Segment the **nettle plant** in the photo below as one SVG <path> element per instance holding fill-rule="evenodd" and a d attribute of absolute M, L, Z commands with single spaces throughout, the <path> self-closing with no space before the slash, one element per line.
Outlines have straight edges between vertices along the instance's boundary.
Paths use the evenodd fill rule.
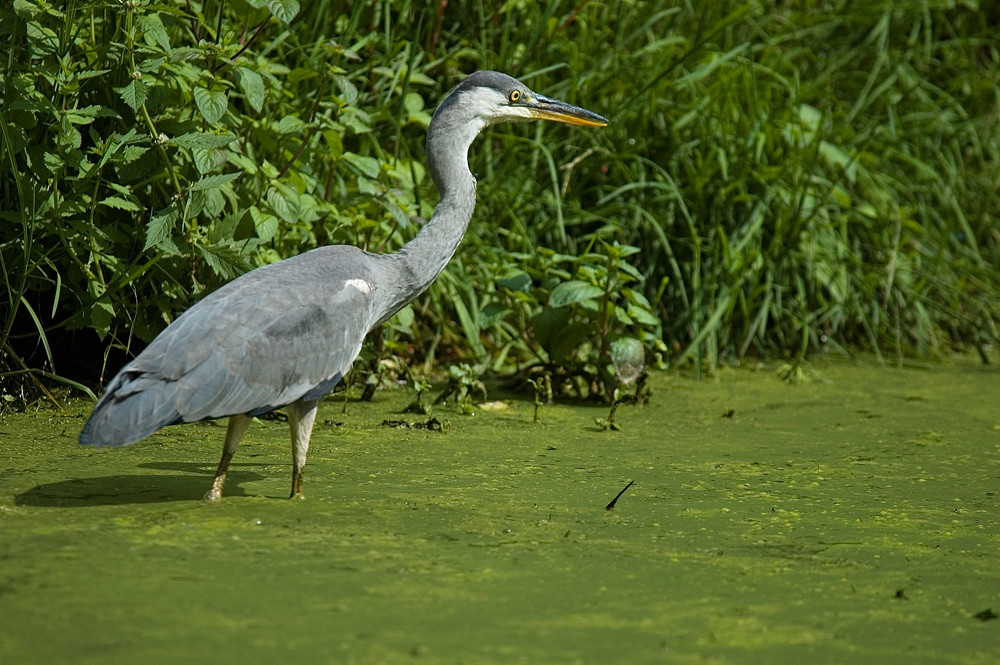
<path fill-rule="evenodd" d="M 0 89 L 0 196 L 0 255 L 6 287 L 0 291 L 0 367 L 24 365 L 8 339 L 37 336 L 44 347 L 47 367 L 55 367 L 50 339 L 65 330 L 91 329 L 107 355 L 113 347 L 132 354 L 135 341 L 149 338 L 205 292 L 247 270 L 327 242 L 382 245 L 421 211 L 412 194 L 424 170 L 406 154 L 390 159 L 380 152 L 372 128 L 373 99 L 392 106 L 397 75 L 389 71 L 370 72 L 358 54 L 334 38 L 286 28 L 300 10 L 293 0 L 241 0 L 203 5 L 107 0 L 56 5 L 42 1 L 16 0 L 0 13 L 0 28 L 9 38 L 9 52 Z M 418 95 L 410 94 L 405 110 L 392 115 L 401 123 L 427 125 Z"/>
<path fill-rule="evenodd" d="M 618 387 L 633 384 L 646 365 L 648 349 L 650 364 L 662 365 L 665 348 L 661 339 L 661 323 L 652 303 L 643 294 L 644 277 L 628 260 L 639 248 L 592 237 L 585 251 L 575 256 L 544 249 L 523 258 L 522 269 L 512 271 L 498 280 L 500 300 L 490 305 L 504 315 L 513 316 L 513 310 L 529 306 L 532 310 L 527 344 L 540 361 L 528 368 L 529 374 L 546 374 L 551 377 L 553 393 L 612 401 Z"/>

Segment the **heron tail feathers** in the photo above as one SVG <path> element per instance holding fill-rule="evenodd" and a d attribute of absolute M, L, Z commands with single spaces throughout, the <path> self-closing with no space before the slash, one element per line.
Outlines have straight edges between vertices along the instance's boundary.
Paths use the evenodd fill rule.
<path fill-rule="evenodd" d="M 99 446 L 120 446 L 129 444 L 146 437 L 163 427 L 184 421 L 176 410 L 173 395 L 175 389 L 172 383 L 140 376 L 133 380 L 119 376 L 98 402 L 81 432 L 79 443 Z"/>

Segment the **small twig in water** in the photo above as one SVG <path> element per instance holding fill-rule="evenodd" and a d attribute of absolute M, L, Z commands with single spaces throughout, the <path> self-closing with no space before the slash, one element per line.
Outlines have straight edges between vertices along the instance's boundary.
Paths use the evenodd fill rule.
<path fill-rule="evenodd" d="M 634 484 L 634 480 L 632 480 L 617 494 L 611 502 L 607 504 L 606 509 L 609 511 L 613 509 L 621 496 Z"/>

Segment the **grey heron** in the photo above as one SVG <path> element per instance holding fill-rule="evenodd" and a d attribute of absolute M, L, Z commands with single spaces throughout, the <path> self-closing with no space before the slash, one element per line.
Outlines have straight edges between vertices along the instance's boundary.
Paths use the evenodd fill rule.
<path fill-rule="evenodd" d="M 301 496 L 304 467 L 319 400 L 343 378 L 360 352 L 365 335 L 424 291 L 444 269 L 458 247 L 474 212 L 477 182 L 468 165 L 468 149 L 482 129 L 496 122 L 542 119 L 578 125 L 605 126 L 608 120 L 598 114 L 536 93 L 511 76 L 483 70 L 467 77 L 448 94 L 433 116 L 427 131 L 426 154 L 430 174 L 441 196 L 433 215 L 418 233 L 396 253 L 379 255 L 346 245 L 320 247 L 291 258 L 250 271 L 208 295 L 177 318 L 110 381 L 81 432 L 80 443 L 115 447 L 138 441 L 165 426 L 229 417 L 221 459 L 205 500 L 220 501 L 228 467 L 243 434 L 254 417 L 284 406 L 287 412 L 293 453 L 292 498 Z"/>

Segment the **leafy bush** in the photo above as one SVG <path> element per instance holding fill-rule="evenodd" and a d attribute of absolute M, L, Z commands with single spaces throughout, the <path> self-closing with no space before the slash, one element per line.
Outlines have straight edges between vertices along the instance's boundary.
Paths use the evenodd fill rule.
<path fill-rule="evenodd" d="M 422 142 L 433 106 L 465 72 L 493 67 L 515 74 L 537 89 L 612 117 L 605 131 L 581 131 L 541 124 L 497 128 L 475 145 L 469 159 L 480 178 L 480 205 L 463 248 L 441 279 L 381 334 L 388 350 L 410 360 L 486 363 L 498 372 L 540 364 L 607 383 L 608 345 L 615 339 L 641 339 L 649 352 L 676 364 L 736 361 L 748 354 L 800 358 L 828 346 L 926 354 L 1000 339 L 997 90 L 1000 60 L 993 27 L 1000 17 L 962 5 L 881 2 L 838 7 L 766 2 L 725 2 L 652 8 L 644 2 L 512 2 L 490 11 L 482 4 L 243 0 L 192 2 L 16 0 L 0 12 L 0 31 L 10 46 L 1 76 L 0 251 L 5 287 L 0 293 L 0 365 L 8 395 L 31 368 L 94 385 L 202 294 L 245 270 L 329 242 L 391 252 L 412 236 L 437 199 L 423 166 Z"/>
<path fill-rule="evenodd" d="M 216 6 L 218 17 L 187 13 L 182 7 L 140 2 L 70 3 L 65 9 L 18 0 L 3 20 L 14 46 L 5 79 L 3 131 L 6 171 L 15 176 L 5 190 L 5 219 L 13 224 L 2 237 L 9 303 L 3 338 L 6 353 L 13 353 L 7 339 L 28 316 L 37 328 L 29 332 L 46 342 L 54 330 L 93 329 L 106 350 L 117 346 L 131 353 L 135 337 L 147 341 L 201 293 L 253 267 L 328 242 L 387 243 L 400 225 L 412 233 L 411 216 L 421 211 L 413 196 L 415 182 L 423 177 L 423 167 L 406 156 L 388 162 L 372 135 L 373 118 L 388 111 L 374 100 L 389 98 L 400 83 L 393 71 L 373 74 L 353 50 L 340 46 L 333 35 L 310 35 L 305 44 L 284 26 L 298 10 L 295 2 L 243 3 Z M 398 122 L 426 125 L 429 118 L 418 95 L 409 94 Z M 339 20 L 329 29 L 356 32 L 356 26 Z M 271 44 L 259 37 L 270 32 Z"/>

